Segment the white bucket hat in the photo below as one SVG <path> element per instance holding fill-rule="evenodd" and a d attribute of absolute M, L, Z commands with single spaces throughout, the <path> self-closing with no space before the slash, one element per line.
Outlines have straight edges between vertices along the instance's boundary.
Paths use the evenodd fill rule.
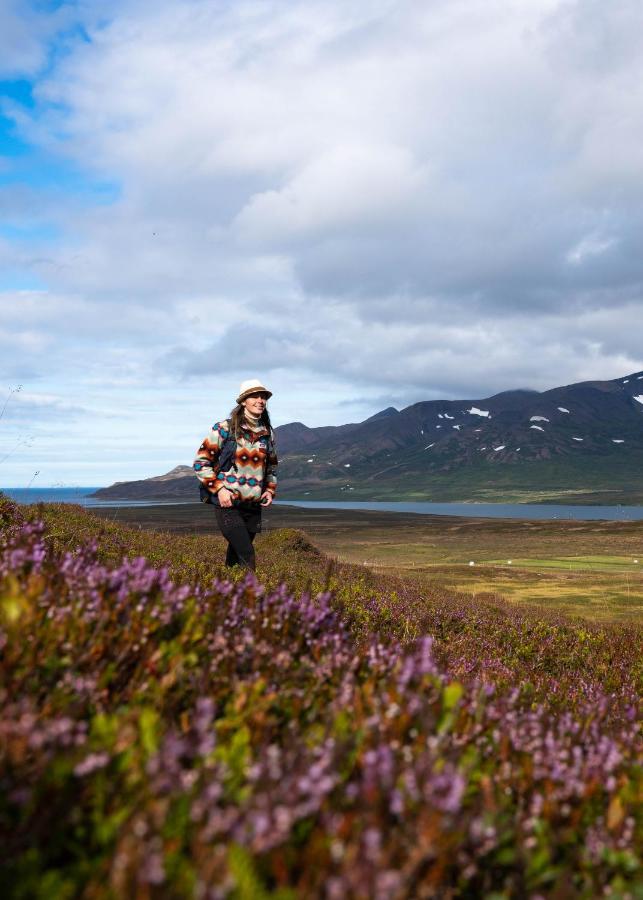
<path fill-rule="evenodd" d="M 240 386 L 239 393 L 236 402 L 239 404 L 250 394 L 258 392 L 262 392 L 267 394 L 268 398 L 272 396 L 272 392 L 265 387 L 258 379 L 250 379 L 242 382 Z"/>

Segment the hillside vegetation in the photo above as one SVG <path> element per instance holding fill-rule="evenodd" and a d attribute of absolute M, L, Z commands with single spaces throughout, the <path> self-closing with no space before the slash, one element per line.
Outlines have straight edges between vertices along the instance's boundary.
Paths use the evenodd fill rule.
<path fill-rule="evenodd" d="M 211 560 L 222 557 L 220 538 L 151 533 L 98 519 L 77 507 L 51 506 L 23 511 L 0 499 L 0 706 L 0 837 L 4 849 L 0 875 L 7 897 L 370 897 L 633 897 L 639 869 L 636 854 L 641 745 L 637 709 L 640 681 L 640 627 L 584 623 L 509 606 L 499 599 L 482 601 L 355 566 L 333 564 L 297 530 L 279 530 L 262 537 L 258 578 L 222 571 Z"/>
<path fill-rule="evenodd" d="M 508 600 L 597 621 L 643 621 L 643 521 L 582 521 L 567 519 L 525 520 L 382 512 L 377 510 L 310 508 L 276 504 L 264 512 L 264 530 L 291 528 L 303 530 L 328 557 L 367 566 L 386 576 L 412 578 L 431 596 L 441 589 L 448 592 L 460 591 L 480 597 L 499 594 Z M 219 534 L 211 508 L 199 503 L 160 506 L 93 509 L 93 514 L 105 519 L 160 532 Z"/>

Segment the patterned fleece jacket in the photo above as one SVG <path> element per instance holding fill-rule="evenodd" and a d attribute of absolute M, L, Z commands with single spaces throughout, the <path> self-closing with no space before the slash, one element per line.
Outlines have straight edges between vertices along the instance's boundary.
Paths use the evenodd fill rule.
<path fill-rule="evenodd" d="M 218 458 L 224 443 L 229 434 L 229 422 L 225 420 L 214 424 L 199 448 L 193 465 L 196 475 L 205 487 L 214 495 L 223 487 L 233 492 L 233 502 L 260 502 L 263 490 L 270 491 L 274 498 L 277 484 L 276 470 L 278 462 L 269 430 L 261 424 L 255 426 L 247 422 L 243 424 L 241 434 L 237 437 L 234 464 L 225 472 L 216 472 Z"/>

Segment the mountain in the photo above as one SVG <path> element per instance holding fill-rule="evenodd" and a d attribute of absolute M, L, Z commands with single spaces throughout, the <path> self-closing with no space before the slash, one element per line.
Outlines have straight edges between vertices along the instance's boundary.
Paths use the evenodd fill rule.
<path fill-rule="evenodd" d="M 104 499 L 117 499 L 140 500 L 156 499 L 171 500 L 181 500 L 198 499 L 198 487 L 195 494 L 195 485 L 196 481 L 192 467 L 187 465 L 179 465 L 162 475 L 140 480 L 127 482 L 117 482 L 109 487 L 100 489 L 89 496 Z"/>
<path fill-rule="evenodd" d="M 399 411 L 393 407 L 389 407 L 379 412 L 368 418 L 365 422 L 371 422 L 377 419 L 381 419 L 387 417 L 399 415 Z"/>
<path fill-rule="evenodd" d="M 643 502 L 643 371 L 616 380 L 583 382 L 545 391 L 509 390 L 484 399 L 422 401 L 399 411 L 391 407 L 359 423 L 311 428 L 298 421 L 277 428 L 275 434 L 280 461 L 279 498 L 341 499 L 458 500 L 567 500 L 571 502 Z M 196 480 L 187 466 L 179 466 L 165 475 L 102 489 L 94 495 L 103 498 L 197 498 Z"/>

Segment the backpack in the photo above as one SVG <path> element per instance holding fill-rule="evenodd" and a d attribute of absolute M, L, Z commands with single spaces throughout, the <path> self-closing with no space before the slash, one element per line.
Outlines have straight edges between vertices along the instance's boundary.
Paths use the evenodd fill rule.
<path fill-rule="evenodd" d="M 221 447 L 217 465 L 214 471 L 215 478 L 221 471 L 225 471 L 230 468 L 237 468 L 233 461 L 237 445 L 235 436 L 229 433 Z M 199 482 L 199 493 L 200 501 L 204 503 L 213 503 L 214 495 L 210 492 L 206 486 Z"/>

